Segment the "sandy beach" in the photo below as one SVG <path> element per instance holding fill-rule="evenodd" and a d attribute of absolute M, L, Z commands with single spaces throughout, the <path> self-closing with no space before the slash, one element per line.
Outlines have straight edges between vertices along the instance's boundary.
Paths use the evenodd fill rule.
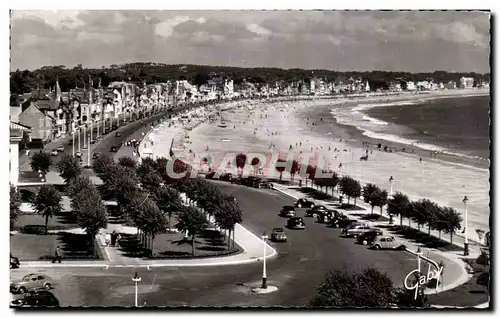
<path fill-rule="evenodd" d="M 411 199 L 428 198 L 444 206 L 451 206 L 461 213 L 464 209 L 462 201 L 464 195 L 469 196 L 469 238 L 477 240 L 476 229 L 489 230 L 489 194 L 490 186 L 488 169 L 457 162 L 444 161 L 438 158 L 419 161 L 419 153 L 386 152 L 378 150 L 374 146 L 369 147 L 360 140 L 346 140 L 341 130 L 336 130 L 334 126 L 330 131 L 315 129 L 321 126 L 310 119 L 304 118 L 304 112 L 323 107 L 340 107 L 348 103 L 360 103 L 419 100 L 423 98 L 436 98 L 472 94 L 485 94 L 479 91 L 442 91 L 429 94 L 403 94 L 395 96 L 377 96 L 353 98 L 288 100 L 282 99 L 276 102 L 260 100 L 230 102 L 222 106 L 200 109 L 180 118 L 173 118 L 170 124 L 163 123 L 148 134 L 141 146 L 141 154 L 150 153 L 157 157 L 168 157 L 170 145 L 173 139 L 175 153 L 185 152 L 188 157 L 195 153 L 203 153 L 207 151 L 219 158 L 229 152 L 236 153 L 260 152 L 269 154 L 279 152 L 286 158 L 291 149 L 298 156 L 308 153 L 320 153 L 325 156 L 331 170 L 352 176 L 363 183 L 370 182 L 389 190 L 389 177 L 394 176 L 394 191 L 400 191 L 408 195 Z M 220 127 L 220 118 L 210 123 L 207 116 L 218 112 L 222 114 L 226 127 Z M 369 161 L 360 161 L 360 157 L 368 153 Z M 338 166 L 341 162 L 343 166 L 339 172 Z M 331 122 L 331 117 L 322 120 Z"/>

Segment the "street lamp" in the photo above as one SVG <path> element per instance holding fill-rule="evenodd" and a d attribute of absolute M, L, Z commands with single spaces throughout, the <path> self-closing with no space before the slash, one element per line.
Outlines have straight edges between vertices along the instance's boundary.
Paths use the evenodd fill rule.
<path fill-rule="evenodd" d="M 72 130 L 72 154 L 74 158 L 75 152 L 75 132 L 76 128 Z"/>
<path fill-rule="evenodd" d="M 464 256 L 468 256 L 469 254 L 468 232 L 468 207 L 467 209 L 468 197 L 466 196 L 464 196 L 464 198 L 462 202 L 464 203 L 464 230 L 465 234 L 464 249 Z"/>
<path fill-rule="evenodd" d="M 142 281 L 141 280 L 141 277 L 139 277 L 137 272 L 135 272 L 135 274 L 132 280 L 135 284 L 135 307 L 138 307 L 138 282 Z"/>
<path fill-rule="evenodd" d="M 420 256 L 423 254 L 420 247 L 418 247 L 416 254 L 417 254 L 418 270 L 419 276 L 421 272 L 421 261 Z"/>
<path fill-rule="evenodd" d="M 265 232 L 264 232 L 262 236 L 261 236 L 263 244 L 264 251 L 263 264 L 262 284 L 261 288 L 263 289 L 267 289 L 267 282 L 266 263 L 266 244 L 266 239 L 268 239 L 268 237 Z"/>
<path fill-rule="evenodd" d="M 78 152 L 81 152 L 80 142 L 81 136 L 80 126 L 79 128 L 78 126 Z"/>
<path fill-rule="evenodd" d="M 390 195 L 392 198 L 393 194 L 393 180 L 394 180 L 393 176 L 390 176 L 389 180 L 390 186 Z"/>
<path fill-rule="evenodd" d="M 340 163 L 338 167 L 339 171 L 339 178 L 341 178 L 342 170 L 342 163 Z"/>

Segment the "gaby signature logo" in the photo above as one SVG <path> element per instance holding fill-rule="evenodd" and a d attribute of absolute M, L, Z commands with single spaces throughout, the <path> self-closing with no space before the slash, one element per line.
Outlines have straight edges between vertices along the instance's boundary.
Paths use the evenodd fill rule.
<path fill-rule="evenodd" d="M 439 285 L 443 269 L 443 266 L 441 266 L 437 269 L 431 269 L 430 264 L 429 266 L 427 275 L 423 275 L 418 269 L 412 271 L 405 277 L 404 284 L 405 288 L 409 290 L 415 290 L 415 301 L 418 296 L 418 292 L 421 286 L 425 286 L 434 279 L 436 280 L 436 287 L 435 285 L 436 292 Z M 415 280 L 416 277 L 416 282 Z"/>

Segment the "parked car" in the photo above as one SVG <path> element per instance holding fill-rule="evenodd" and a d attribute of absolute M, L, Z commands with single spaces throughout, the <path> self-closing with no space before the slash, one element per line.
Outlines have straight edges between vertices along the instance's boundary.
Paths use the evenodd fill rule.
<path fill-rule="evenodd" d="M 377 236 L 374 240 L 370 247 L 370 248 L 378 250 L 381 249 L 391 249 L 396 250 L 401 249 L 405 249 L 406 247 L 404 243 L 396 239 L 395 237 L 391 236 Z"/>
<path fill-rule="evenodd" d="M 95 138 L 91 140 L 90 143 L 91 144 L 95 144 L 97 141 Z"/>
<path fill-rule="evenodd" d="M 15 257 L 11 254 L 10 255 L 10 266 L 11 270 L 13 268 L 19 268 L 20 264 L 19 258 Z"/>
<path fill-rule="evenodd" d="M 219 180 L 230 182 L 232 179 L 232 174 L 230 173 L 225 173 L 221 175 L 220 174 Z"/>
<path fill-rule="evenodd" d="M 302 217 L 293 217 L 287 220 L 287 227 L 290 229 L 305 229 L 305 225 L 304 221 Z"/>
<path fill-rule="evenodd" d="M 340 214 L 340 215 L 330 220 L 329 225 L 331 227 L 337 228 L 341 228 L 343 229 L 353 223 L 357 222 L 356 220 L 350 219 L 345 215 L 344 214 Z"/>
<path fill-rule="evenodd" d="M 377 229 L 372 231 L 366 232 L 364 233 L 359 236 L 358 237 L 356 242 L 359 244 L 364 245 L 371 245 L 374 241 L 377 236 L 382 236 L 383 234 L 383 232 L 381 230 Z"/>
<path fill-rule="evenodd" d="M 253 187 L 256 179 L 255 177 L 247 177 L 242 180 L 242 184 L 249 187 Z"/>
<path fill-rule="evenodd" d="M 279 215 L 282 217 L 294 217 L 296 215 L 295 208 L 292 206 L 283 206 L 280 211 Z"/>
<path fill-rule="evenodd" d="M 117 152 L 118 151 L 118 147 L 117 146 L 113 146 L 110 148 L 110 152 Z"/>
<path fill-rule="evenodd" d="M 65 149 L 64 146 L 60 146 L 55 149 L 59 152 L 64 152 Z"/>
<path fill-rule="evenodd" d="M 231 183 L 234 184 L 242 185 L 243 183 L 243 181 L 244 179 L 240 177 L 236 177 L 238 178 L 233 178 L 231 179 Z"/>
<path fill-rule="evenodd" d="M 269 189 L 273 188 L 273 187 L 272 183 L 271 183 L 266 180 L 264 180 L 259 178 L 255 180 L 253 186 L 256 188 L 262 188 Z"/>
<path fill-rule="evenodd" d="M 53 285 L 50 278 L 43 274 L 30 273 L 24 276 L 21 280 L 12 282 L 10 286 L 10 291 L 14 293 L 19 293 L 23 294 L 30 289 L 39 289 L 43 288 L 49 290 Z"/>
<path fill-rule="evenodd" d="M 327 223 L 327 224 L 335 217 L 336 213 L 340 213 L 339 212 L 330 210 L 319 211 L 316 218 L 318 223 Z"/>
<path fill-rule="evenodd" d="M 305 215 L 307 217 L 312 217 L 316 218 L 320 212 L 326 211 L 327 209 L 325 206 L 321 205 L 317 205 L 308 210 L 306 210 Z"/>
<path fill-rule="evenodd" d="M 209 172 L 205 175 L 206 180 L 207 179 L 213 179 L 216 173 L 215 171 L 211 171 Z"/>
<path fill-rule="evenodd" d="M 80 152 L 75 152 L 74 154 L 75 158 L 81 158 L 82 157 L 82 153 Z"/>
<path fill-rule="evenodd" d="M 52 150 L 50 153 L 51 156 L 58 156 L 59 152 L 56 150 Z"/>
<path fill-rule="evenodd" d="M 100 152 L 97 152 L 93 153 L 93 154 L 92 158 L 95 159 L 99 158 L 101 155 L 101 153 Z"/>
<path fill-rule="evenodd" d="M 366 232 L 370 232 L 376 229 L 374 228 L 369 225 L 365 223 L 351 223 L 348 227 L 344 228 L 343 233 L 346 237 L 352 237 L 356 238 L 360 235 Z"/>
<path fill-rule="evenodd" d="M 299 208 L 313 208 L 315 205 L 315 203 L 305 198 L 301 198 L 296 201 L 295 206 Z"/>
<path fill-rule="evenodd" d="M 58 307 L 60 306 L 59 302 L 55 296 L 50 291 L 44 290 L 30 290 L 24 294 L 24 299 L 20 299 L 25 301 L 24 307 Z"/>
<path fill-rule="evenodd" d="M 287 240 L 287 238 L 283 228 L 275 228 L 272 230 L 271 239 L 272 241 L 277 242 L 286 242 Z"/>

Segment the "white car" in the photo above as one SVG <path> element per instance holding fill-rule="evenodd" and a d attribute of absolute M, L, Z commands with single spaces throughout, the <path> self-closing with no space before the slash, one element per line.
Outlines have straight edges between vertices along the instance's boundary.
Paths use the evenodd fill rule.
<path fill-rule="evenodd" d="M 58 156 L 59 152 L 57 150 L 53 150 L 50 152 L 51 156 Z"/>
<path fill-rule="evenodd" d="M 379 236 L 374 239 L 374 240 L 370 247 L 371 248 L 377 250 L 383 249 L 402 250 L 406 249 L 406 245 L 401 241 L 397 240 L 394 236 Z"/>

